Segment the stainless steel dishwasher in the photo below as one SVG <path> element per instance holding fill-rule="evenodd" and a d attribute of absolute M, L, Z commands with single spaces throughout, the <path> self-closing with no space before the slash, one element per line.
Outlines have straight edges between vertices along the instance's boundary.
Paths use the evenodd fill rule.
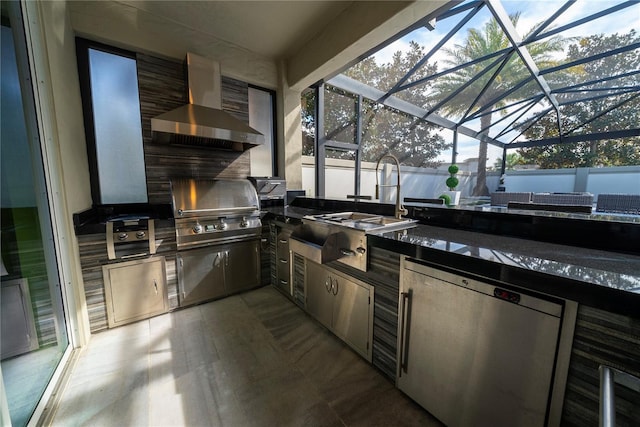
<path fill-rule="evenodd" d="M 416 260 L 405 258 L 402 262 L 400 287 L 398 345 L 398 387 L 431 413 L 449 426 L 538 426 L 559 424 L 573 326 L 569 320 L 563 326 L 563 314 L 568 303 L 575 312 L 574 303 L 542 295 L 521 292 L 512 287 L 493 285 L 430 267 Z"/>

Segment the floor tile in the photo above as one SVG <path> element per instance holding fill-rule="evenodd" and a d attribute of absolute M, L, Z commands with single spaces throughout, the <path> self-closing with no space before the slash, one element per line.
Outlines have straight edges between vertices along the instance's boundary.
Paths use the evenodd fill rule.
<path fill-rule="evenodd" d="M 268 426 L 440 426 L 437 421 L 402 393 L 383 375 L 274 288 L 265 287 L 242 294 L 177 311 L 94 335 L 80 356 L 54 413 L 53 426 L 87 425 L 96 426 L 229 426 L 233 427 Z"/>

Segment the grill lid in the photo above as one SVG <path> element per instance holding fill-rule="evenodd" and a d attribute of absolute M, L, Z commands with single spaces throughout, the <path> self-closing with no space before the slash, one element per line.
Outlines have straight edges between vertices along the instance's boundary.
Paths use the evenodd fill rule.
<path fill-rule="evenodd" d="M 175 218 L 181 218 L 211 216 L 240 215 L 259 215 L 259 202 L 255 188 L 248 180 L 236 179 L 199 180 L 191 179 L 173 179 L 171 182 L 172 202 Z"/>

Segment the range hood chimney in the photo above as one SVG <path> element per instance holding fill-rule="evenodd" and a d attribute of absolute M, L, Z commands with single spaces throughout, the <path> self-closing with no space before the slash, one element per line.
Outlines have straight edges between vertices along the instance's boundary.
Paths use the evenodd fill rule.
<path fill-rule="evenodd" d="M 232 149 L 236 151 L 241 151 L 264 143 L 264 135 L 249 126 L 245 123 L 222 110 L 221 72 L 219 63 L 187 52 L 187 71 L 189 95 L 189 104 L 182 106 L 151 119 L 151 128 L 157 138 L 163 140 L 168 140 L 172 143 L 194 145 L 206 147 Z"/>

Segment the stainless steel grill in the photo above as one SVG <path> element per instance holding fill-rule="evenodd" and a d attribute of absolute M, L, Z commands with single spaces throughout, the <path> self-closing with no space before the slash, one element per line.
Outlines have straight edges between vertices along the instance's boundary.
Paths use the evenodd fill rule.
<path fill-rule="evenodd" d="M 261 225 L 258 196 L 254 188 L 248 180 L 208 180 L 179 179 L 171 181 L 172 198 L 176 228 L 177 249 L 179 250 L 225 243 L 230 243 L 259 238 L 261 233 Z"/>
<path fill-rule="evenodd" d="M 171 184 L 177 243 L 177 265 L 179 296 L 180 305 L 184 306 L 222 297 L 253 288 L 260 285 L 260 240 L 262 229 L 258 198 L 255 188 L 248 180 L 209 180 L 175 179 Z"/>

